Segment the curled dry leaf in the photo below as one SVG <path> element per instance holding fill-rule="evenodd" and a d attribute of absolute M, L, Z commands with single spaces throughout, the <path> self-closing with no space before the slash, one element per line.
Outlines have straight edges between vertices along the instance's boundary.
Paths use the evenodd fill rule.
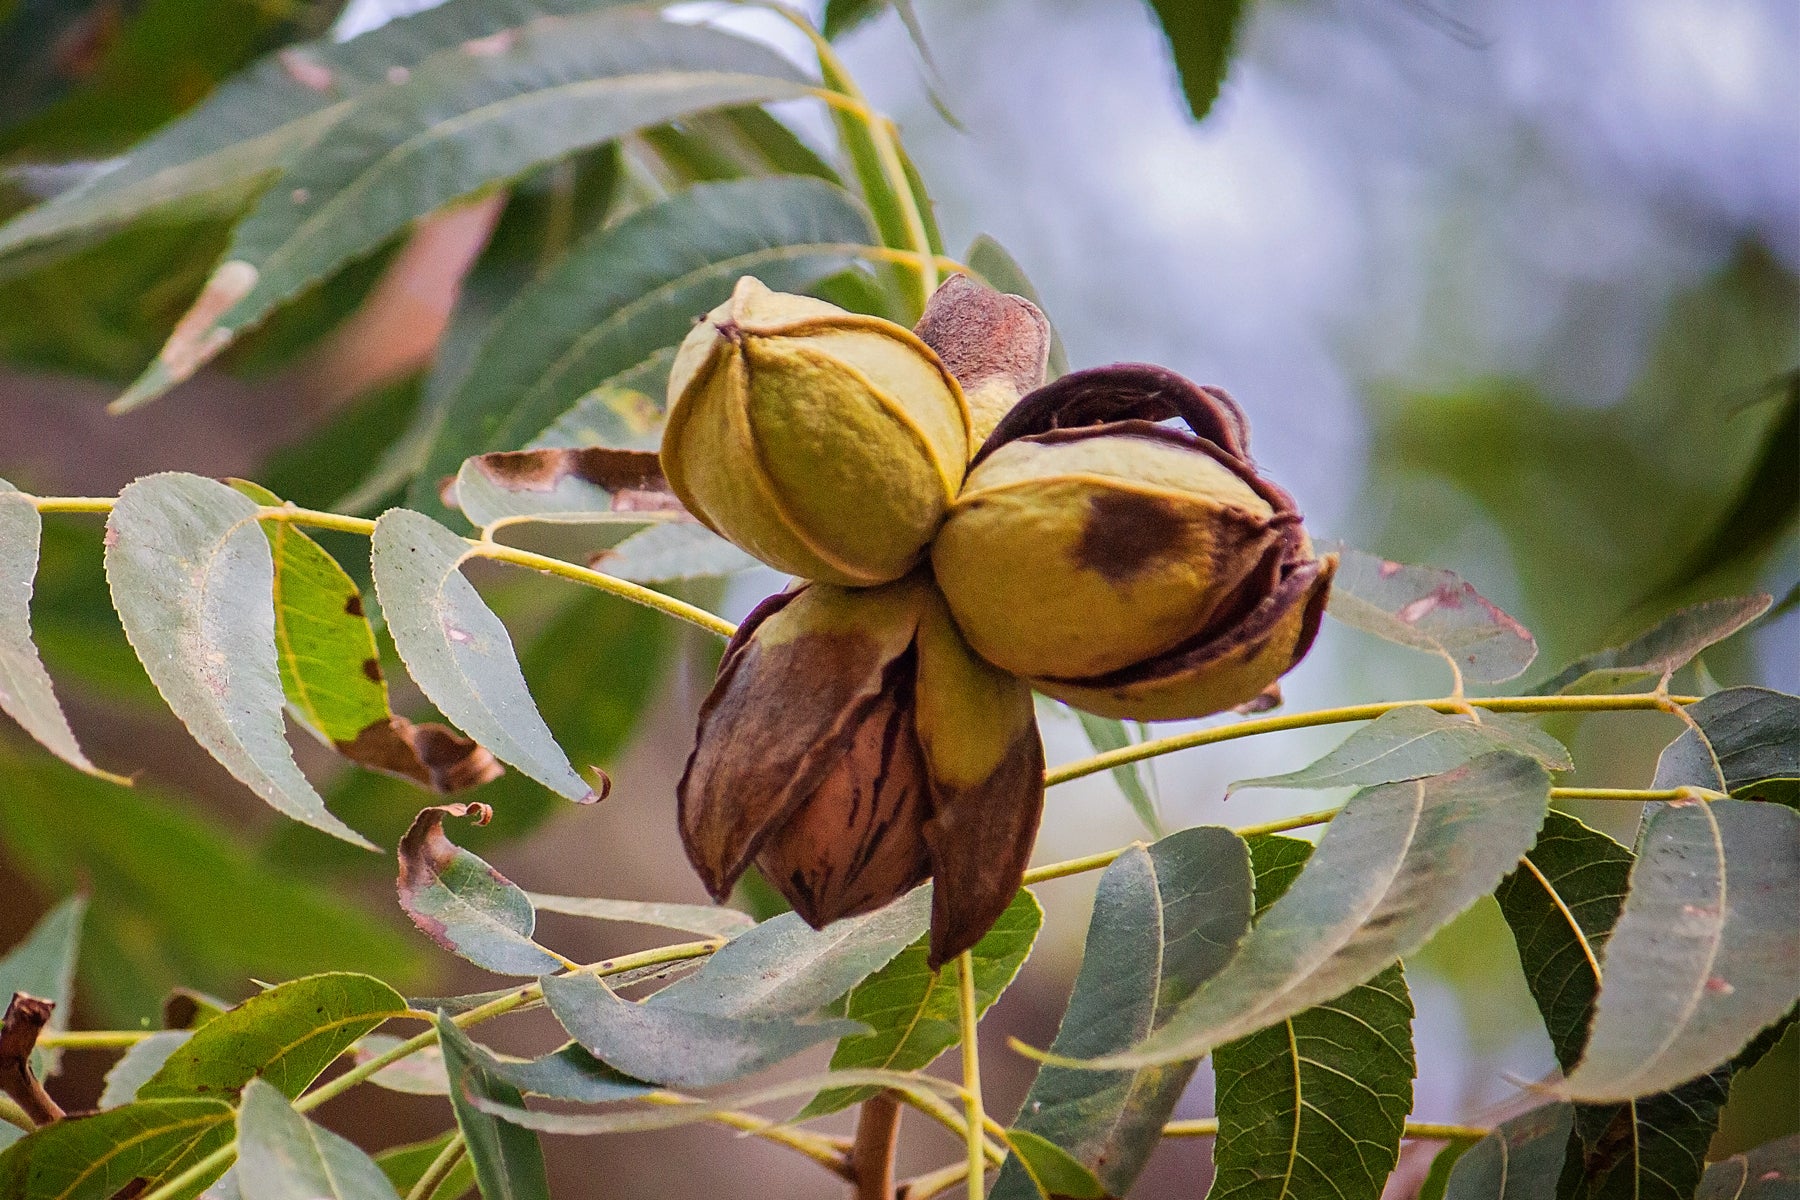
<path fill-rule="evenodd" d="M 339 752 L 364 767 L 414 780 L 440 794 L 450 794 L 488 783 L 504 774 L 504 769 L 487 750 L 439 722 L 415 723 L 401 716 L 392 716 L 365 727 L 352 741 L 335 743 Z"/>
<path fill-rule="evenodd" d="M 527 894 L 479 857 L 451 842 L 441 829 L 444 818 L 469 816 L 480 826 L 492 819 L 489 805 L 456 803 L 422 809 L 399 844 L 397 891 L 401 905 L 418 928 L 443 947 L 484 968 L 501 974 L 534 975 L 561 969 L 567 962 L 532 941 L 536 912 Z"/>

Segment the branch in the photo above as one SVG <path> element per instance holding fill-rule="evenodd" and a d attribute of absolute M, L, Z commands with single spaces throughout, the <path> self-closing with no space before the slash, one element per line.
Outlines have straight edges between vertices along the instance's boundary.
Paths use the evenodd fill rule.
<path fill-rule="evenodd" d="M 0 1089 L 17 1104 L 34 1125 L 48 1124 L 62 1119 L 64 1111 L 48 1094 L 31 1069 L 30 1057 L 37 1043 L 40 1032 L 49 1021 L 55 1006 L 54 1002 L 15 991 L 0 1024 Z"/>
<path fill-rule="evenodd" d="M 1669 705 L 1681 706 L 1697 702 L 1698 697 L 1664 697 L 1651 692 L 1619 695 L 1597 695 L 1453 698 L 1391 701 L 1297 713 L 1252 720 L 1149 740 L 1072 762 L 1046 772 L 1047 787 L 1179 750 L 1261 734 L 1339 723 L 1369 721 L 1402 707 L 1421 706 L 1445 713 L 1463 713 L 1471 706 L 1497 712 L 1530 712 L 1669 711 Z"/>
<path fill-rule="evenodd" d="M 893 1200 L 895 1189 L 893 1168 L 898 1136 L 901 1105 L 891 1092 L 880 1092 L 862 1102 L 854 1141 L 849 1158 L 850 1177 L 855 1187 L 856 1200 Z"/>

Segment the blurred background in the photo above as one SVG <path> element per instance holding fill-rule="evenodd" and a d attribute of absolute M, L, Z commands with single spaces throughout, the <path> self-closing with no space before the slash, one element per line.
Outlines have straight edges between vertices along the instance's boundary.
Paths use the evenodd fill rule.
<path fill-rule="evenodd" d="M 1706 655 L 1717 680 L 1800 690 L 1795 393 L 1800 357 L 1800 7 L 1786 0 L 1269 0 L 1254 4 L 1218 105 L 1194 123 L 1149 8 L 1126 0 L 918 0 L 919 43 L 891 11 L 845 37 L 840 52 L 875 104 L 898 119 L 953 250 L 992 234 L 1030 274 L 1077 367 L 1145 359 L 1230 390 L 1250 412 L 1258 461 L 1298 496 L 1313 530 L 1395 558 L 1454 568 L 1536 632 L 1541 679 L 1581 652 L 1623 639 L 1683 601 L 1760 589 L 1791 600 L 1786 611 Z M 367 969 L 431 993 L 493 986 L 405 928 L 385 864 L 278 820 L 179 733 L 130 655 L 109 611 L 93 518 L 52 518 L 35 608 L 41 643 L 92 758 L 144 776 L 130 793 L 73 774 L 0 730 L 0 946 L 68 890 L 92 891 L 78 1020 L 135 1026 L 177 982 L 241 998 L 250 982 L 332 966 Z M 228 225 L 214 219 L 136 229 L 0 284 L 0 476 L 36 493 L 104 495 L 156 469 L 250 476 L 302 504 L 338 502 L 399 429 L 496 210 L 477 206 L 434 221 L 353 274 L 354 307 L 311 294 L 219 364 L 159 402 L 121 418 L 104 407 L 151 357 L 216 260 Z M 701 641 L 627 605 L 498 574 L 477 580 L 512 627 L 533 689 L 563 744 L 616 779 L 609 802 L 577 811 L 512 775 L 487 789 L 501 816 L 471 844 L 526 888 L 578 894 L 700 900 L 674 834 L 673 791 L 712 664 Z M 106 157 L 186 107 L 253 55 L 299 35 L 367 30 L 418 2 L 49 5 L 0 2 L 0 154 L 14 166 Z M 1497 910 L 1486 900 L 1408 965 L 1419 1043 L 1418 1120 L 1479 1121 L 1553 1064 Z M 836 1196 L 842 1186 L 759 1143 L 705 1129 L 587 1141 L 550 1139 L 558 1195 L 658 1196 Z M 1302 766 L 1344 736 L 1330 728 L 1230 743 L 1159 760 L 1148 774 L 1165 825 L 1248 824 L 1319 806 L 1319 796 L 1261 791 L 1222 796 L 1228 780 Z M 1048 922 L 1028 967 L 982 1028 L 992 1108 L 1010 1112 L 1031 1076 L 1005 1038 L 1047 1044 L 1074 976 L 1093 876 L 1044 884 Z M 1290 709 L 1444 692 L 1441 670 L 1333 624 L 1284 687 Z M 1147 836 L 1111 778 L 1098 775 L 1052 791 L 1037 860 L 1063 859 Z M 1585 785 L 1644 786 L 1675 722 L 1635 713 L 1564 725 Z M 346 820 L 390 845 L 418 805 L 416 792 L 305 757 Z M 1733 1150 L 1800 1127 L 1792 1043 L 1764 1068 L 1763 1103 L 1734 1105 L 1719 1143 Z M 442 1101 L 385 1094 L 335 1101 L 325 1120 L 396 1144 L 445 1127 Z M 1134 1195 L 1203 1195 L 1208 1144 L 1166 1141 Z M 549 915 L 542 936 L 568 955 L 589 959 L 650 943 Z M 765 15 L 702 4 L 683 12 L 758 33 L 803 59 L 805 50 Z M 908 1126 L 902 1172 L 947 1162 L 957 1150 L 937 1128 Z M 1052 762 L 1089 752 L 1076 719 L 1046 706 L 1043 723 Z M 92 1102 L 106 1059 L 76 1054 L 59 1086 L 69 1103 Z M 740 576 L 712 600 L 736 618 L 780 580 Z M 57 182 L 35 165 L 10 176 L 7 213 Z M 552 1028 L 523 1022 L 497 1043 L 516 1052 L 550 1047 Z M 1210 1114 L 1211 1078 L 1203 1067 L 1177 1115 Z M 1628 840 L 1635 815 L 1584 811 L 1579 815 Z M 776 107 L 805 134 L 823 138 L 817 111 Z M 1405 1196 L 1424 1166 L 1409 1153 L 1390 1193 Z M 200 7 L 213 7 L 219 30 L 193 37 Z"/>

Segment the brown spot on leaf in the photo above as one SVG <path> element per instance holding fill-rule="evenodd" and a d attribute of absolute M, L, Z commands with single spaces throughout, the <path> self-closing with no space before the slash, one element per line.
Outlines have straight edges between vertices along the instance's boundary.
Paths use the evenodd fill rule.
<path fill-rule="evenodd" d="M 355 617 L 363 617 L 365 612 L 362 600 L 359 594 L 353 593 L 346 598 L 344 606 L 345 613 Z"/>
<path fill-rule="evenodd" d="M 600 447 L 583 447 L 488 453 L 474 459 L 475 468 L 494 484 L 510 492 L 550 493 L 565 479 L 578 478 L 611 494 L 611 511 L 686 513 L 664 478 L 657 452 Z"/>
<path fill-rule="evenodd" d="M 493 781 L 505 770 L 485 748 L 439 723 L 414 723 L 403 717 L 393 716 L 365 727 L 353 741 L 336 743 L 338 751 L 362 766 L 412 780 L 440 794 L 451 794 Z"/>
<path fill-rule="evenodd" d="M 382 683 L 383 675 L 379 661 L 375 658 L 371 657 L 363 660 L 361 664 L 362 673 L 373 683 Z"/>

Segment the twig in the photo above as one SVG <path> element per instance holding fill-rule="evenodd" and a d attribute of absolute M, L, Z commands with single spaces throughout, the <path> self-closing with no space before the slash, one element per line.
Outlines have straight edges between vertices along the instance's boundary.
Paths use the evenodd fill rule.
<path fill-rule="evenodd" d="M 30 1057 L 37 1043 L 40 1032 L 48 1022 L 55 1007 L 54 1002 L 15 991 L 0 1023 L 0 1090 L 14 1101 L 34 1125 L 39 1126 L 61 1120 L 65 1112 L 48 1094 L 31 1069 Z"/>
<path fill-rule="evenodd" d="M 451 1136 L 442 1150 L 430 1164 L 407 1194 L 406 1200 L 431 1200 L 438 1187 L 446 1180 L 457 1165 L 466 1151 L 466 1142 L 460 1131 L 455 1131 Z"/>
<path fill-rule="evenodd" d="M 892 1093 L 883 1091 L 871 1096 L 862 1102 L 855 1137 L 849 1158 L 849 1166 L 857 1200 L 892 1200 L 895 1194 L 893 1166 L 897 1144 L 901 1105 Z"/>

